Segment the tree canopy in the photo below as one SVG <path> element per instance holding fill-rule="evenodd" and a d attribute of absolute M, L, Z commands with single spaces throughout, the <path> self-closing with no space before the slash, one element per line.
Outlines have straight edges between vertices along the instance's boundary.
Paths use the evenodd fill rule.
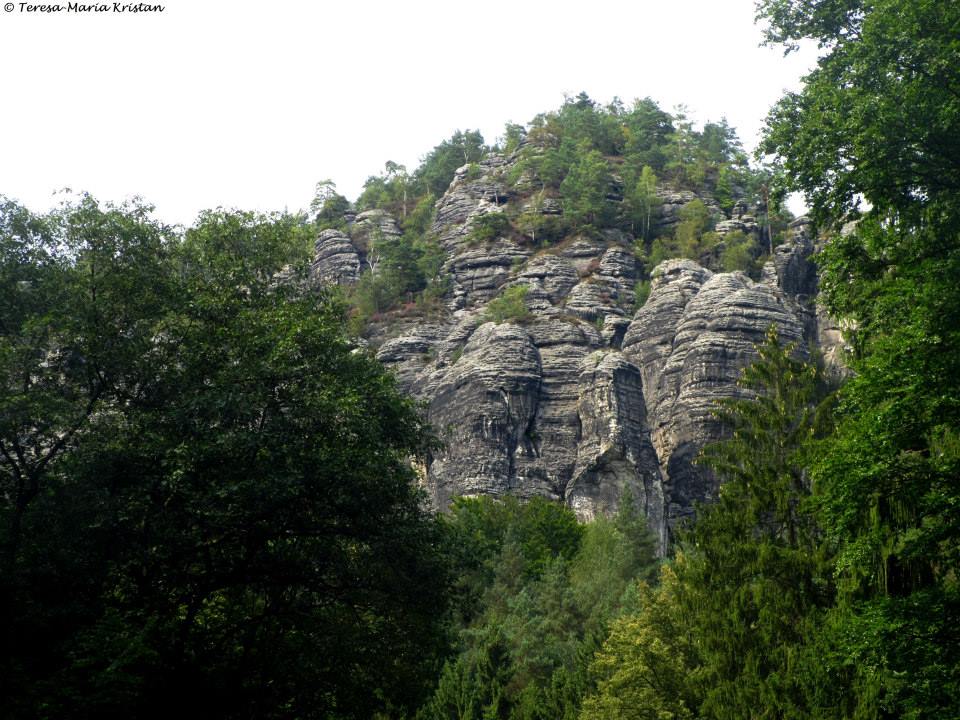
<path fill-rule="evenodd" d="M 343 308 L 305 282 L 309 227 L 296 217 L 219 211 L 204 214 L 184 237 L 155 222 L 146 205 L 102 206 L 87 195 L 47 216 L 35 216 L 8 200 L 0 213 L 0 357 L 4 387 L 0 409 L 0 540 L 3 548 L 0 598 L 5 615 L 2 708 L 6 717 L 137 717 L 204 714 L 213 717 L 362 717 L 419 703 L 439 648 L 445 581 L 438 526 L 422 507 L 408 458 L 424 452 L 430 442 L 414 408 L 375 361 L 344 339 Z"/>
<path fill-rule="evenodd" d="M 835 431 L 822 442 L 810 467 L 825 536 L 834 547 L 839 596 L 814 642 L 832 680 L 819 700 L 856 717 L 956 717 L 960 669 L 960 638 L 949 620 L 960 608 L 956 577 L 960 531 L 956 516 L 960 411 L 960 296 L 955 279 L 960 266 L 960 160 L 955 147 L 960 123 L 960 7 L 956 3 L 835 0 L 812 2 L 768 0 L 759 4 L 759 17 L 768 23 L 768 39 L 791 47 L 803 39 L 816 41 L 825 52 L 801 91 L 786 95 L 770 114 L 764 147 L 783 163 L 786 187 L 804 191 L 822 227 L 832 229 L 855 220 L 829 242 L 820 257 L 821 285 L 828 309 L 848 321 L 854 376 L 839 392 Z"/>

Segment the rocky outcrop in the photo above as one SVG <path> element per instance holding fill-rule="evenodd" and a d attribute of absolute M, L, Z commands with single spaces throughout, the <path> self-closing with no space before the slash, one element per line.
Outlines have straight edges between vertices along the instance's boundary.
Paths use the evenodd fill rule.
<path fill-rule="evenodd" d="M 358 213 L 355 217 L 352 229 L 355 242 L 361 245 L 369 245 L 381 238 L 388 239 L 398 237 L 402 234 L 398 224 L 392 216 L 383 210 L 374 209 Z"/>
<path fill-rule="evenodd" d="M 717 399 L 738 396 L 737 382 L 740 371 L 756 357 L 754 347 L 773 323 L 787 342 L 797 341 L 803 348 L 804 316 L 796 307 L 796 302 L 776 286 L 754 282 L 741 273 L 713 273 L 686 259 L 662 262 L 653 272 L 650 297 L 644 306 L 638 310 L 622 342 L 623 353 L 640 368 L 653 444 L 660 461 L 669 504 L 666 521 L 670 522 L 689 514 L 695 504 L 715 497 L 716 483 L 709 473 L 693 464 L 704 444 L 719 438 L 721 429 L 711 413 Z"/>
<path fill-rule="evenodd" d="M 553 254 L 544 254 L 533 257 L 519 273 L 521 279 L 542 289 L 553 304 L 557 303 L 568 294 L 579 281 L 577 270 L 570 260 Z"/>
<path fill-rule="evenodd" d="M 436 506 L 443 508 L 454 496 L 484 494 L 501 495 L 509 493 L 525 497 L 543 494 L 556 497 L 551 488 L 543 483 L 519 483 L 516 469 L 517 459 L 536 455 L 534 419 L 537 412 L 541 379 L 541 360 L 537 349 L 524 329 L 516 325 L 485 323 L 474 332 L 457 360 L 431 389 L 429 417 L 445 446 L 433 457 L 429 467 L 428 487 Z"/>
<path fill-rule="evenodd" d="M 733 232 L 740 232 L 747 235 L 753 234 L 758 236 L 760 229 L 754 217 L 746 215 L 739 218 L 723 220 L 715 224 L 714 230 L 721 238 Z"/>
<path fill-rule="evenodd" d="M 590 355 L 581 363 L 577 409 L 580 426 L 577 459 L 572 478 L 566 489 L 566 500 L 581 518 L 589 519 L 599 514 L 613 515 L 627 494 L 651 518 L 662 518 L 664 514 L 664 489 L 657 455 L 651 442 L 639 368 L 617 352 L 598 351 Z M 655 523 L 662 544 L 666 543 L 666 526 L 662 523 Z"/>
<path fill-rule="evenodd" d="M 712 273 L 689 260 L 669 260 L 656 267 L 652 272 L 650 295 L 642 308 L 638 309 L 624 336 L 622 344 L 623 351 L 637 363 L 641 371 L 647 408 L 656 408 L 656 393 L 662 369 L 672 352 L 677 328 L 689 301 L 695 296 L 706 281 L 712 277 Z"/>
<path fill-rule="evenodd" d="M 805 335 L 818 350 L 829 373 L 838 378 L 846 376 L 848 372 L 845 358 L 853 350 L 845 338 L 851 329 L 842 325 L 825 310 L 818 296 L 818 276 L 812 258 L 818 248 L 812 230 L 812 223 L 807 217 L 801 217 L 791 223 L 789 229 L 789 242 L 775 248 L 774 257 L 764 268 L 763 281 L 783 289 L 787 296 L 793 300 L 796 312 L 804 318 Z"/>
<path fill-rule="evenodd" d="M 359 276 L 361 268 L 360 255 L 348 236 L 339 230 L 329 229 L 320 232 L 315 242 L 315 249 L 312 264 L 312 272 L 314 277 L 324 284 L 331 284 L 342 285 L 354 283 Z"/>
<path fill-rule="evenodd" d="M 684 206 L 695 200 L 701 200 L 706 206 L 708 211 L 715 221 L 722 221 L 727 218 L 716 201 L 712 198 L 702 196 L 688 190 L 676 190 L 665 188 L 658 193 L 659 206 L 656 213 L 656 226 L 657 234 L 662 235 L 671 233 L 676 225 L 681 221 L 680 212 Z"/>
<path fill-rule="evenodd" d="M 774 324 L 786 343 L 802 340 L 803 323 L 788 306 L 781 292 L 761 283 L 755 283 L 741 273 L 721 273 L 708 278 L 686 305 L 676 326 L 670 350 L 661 367 L 650 407 L 653 420 L 653 439 L 670 496 L 669 519 L 674 520 L 690 513 L 696 503 L 714 499 L 717 489 L 716 482 L 706 471 L 694 466 L 697 454 L 704 445 L 721 437 L 721 427 L 712 414 L 717 400 L 740 395 L 736 382 L 742 369 L 756 358 L 755 345 L 761 342 L 768 327 Z"/>
<path fill-rule="evenodd" d="M 496 241 L 491 243 L 462 248 L 444 267 L 452 281 L 450 306 L 458 309 L 485 302 L 495 295 L 497 291 L 510 277 L 512 269 L 522 264 L 530 253 L 507 241 Z"/>
<path fill-rule="evenodd" d="M 833 348 L 838 359 L 842 356 L 842 334 L 815 305 L 817 274 L 811 258 L 815 249 L 809 223 L 795 222 L 788 242 L 776 249 L 757 282 L 742 273 L 716 273 L 689 259 L 667 260 L 653 270 L 647 302 L 635 309 L 635 287 L 640 277 L 633 236 L 618 230 L 570 238 L 549 247 L 537 247 L 514 228 L 479 243 L 473 229 L 483 214 L 529 210 L 531 189 L 508 181 L 514 157 L 493 157 L 459 170 L 447 193 L 438 201 L 431 233 L 443 248 L 448 291 L 429 316 L 404 315 L 381 321 L 369 339 L 380 361 L 394 370 L 402 387 L 423 403 L 427 418 L 443 443 L 423 469 L 424 482 L 434 506 L 443 510 L 455 496 L 483 494 L 550 497 L 567 503 L 583 520 L 615 512 L 628 494 L 642 508 L 665 548 L 671 527 L 692 512 L 695 504 L 716 497 L 717 481 L 694 461 L 704 444 L 720 438 L 721 429 L 712 413 L 716 400 L 737 396 L 739 372 L 756 357 L 754 348 L 771 324 L 803 354 L 810 343 Z M 395 220 L 379 210 L 357 214 L 348 233 L 327 230 L 318 237 L 314 270 L 322 282 L 355 282 L 372 239 L 399 233 Z M 739 231 L 759 237 L 760 228 L 741 203 L 728 218 L 711 198 L 701 198 L 718 221 L 718 235 Z M 489 321 L 488 303 L 517 285 L 525 287 L 524 312 L 498 325 Z M 679 209 L 698 196 L 686 191 L 662 190 L 661 229 L 679 221 Z M 549 198 L 537 200 L 542 212 L 561 213 L 563 207 Z"/>

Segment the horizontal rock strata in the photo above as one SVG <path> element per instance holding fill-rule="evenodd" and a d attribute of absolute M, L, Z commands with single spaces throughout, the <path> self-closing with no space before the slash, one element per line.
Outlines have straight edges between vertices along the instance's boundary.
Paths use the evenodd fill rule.
<path fill-rule="evenodd" d="M 772 324 L 802 355 L 810 344 L 820 344 L 839 367 L 843 353 L 842 333 L 816 305 L 817 280 L 809 224 L 800 220 L 791 228 L 789 241 L 777 248 L 757 282 L 742 273 L 717 273 L 687 259 L 666 260 L 652 271 L 649 297 L 640 309 L 633 306 L 640 267 L 632 249 L 636 238 L 617 230 L 567 240 L 544 249 L 514 234 L 477 244 L 470 233 L 474 222 L 483 214 L 527 207 L 537 186 L 528 176 L 508 183 L 512 157 L 494 157 L 458 171 L 449 191 L 438 201 L 432 233 L 446 254 L 443 269 L 450 281 L 440 314 L 382 322 L 369 338 L 381 362 L 394 369 L 402 386 L 423 404 L 428 419 L 443 444 L 428 461 L 423 481 L 433 504 L 443 510 L 457 495 L 545 496 L 567 503 L 582 520 L 614 513 L 628 495 L 643 512 L 665 548 L 672 526 L 691 514 L 696 504 L 717 497 L 717 480 L 694 462 L 702 447 L 722 435 L 712 411 L 718 399 L 738 396 L 738 374 L 757 356 L 754 347 Z M 376 238 L 399 234 L 395 220 L 381 211 L 369 211 L 352 218 L 347 232 L 326 229 L 317 239 L 313 273 L 321 282 L 349 284 L 371 268 L 365 254 Z M 525 287 L 526 317 L 491 323 L 486 304 L 517 284 Z M 757 222 L 740 202 L 728 218 L 711 198 L 703 198 L 721 236 L 737 230 L 758 236 Z M 698 196 L 690 192 L 663 190 L 658 217 L 662 228 L 678 223 L 680 207 Z M 539 199 L 544 212 L 561 213 L 563 208 L 554 198 Z"/>

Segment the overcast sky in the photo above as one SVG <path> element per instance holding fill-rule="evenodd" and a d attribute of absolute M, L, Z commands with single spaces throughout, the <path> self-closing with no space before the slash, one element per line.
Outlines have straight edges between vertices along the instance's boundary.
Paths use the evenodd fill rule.
<path fill-rule="evenodd" d="M 559 107 L 565 95 L 584 90 L 597 101 L 651 96 L 667 111 L 684 102 L 698 123 L 726 116 L 752 151 L 767 111 L 785 89 L 794 89 L 816 60 L 812 49 L 784 58 L 778 48 L 760 48 L 761 30 L 753 24 L 753 0 L 594 0 L 538 2 L 531 0 L 427 1 L 151 0 L 165 5 L 163 12 L 128 13 L 24 12 L 16 1 L 12 12 L 0 12 L 0 72 L 2 76 L 0 192 L 40 211 L 53 205 L 52 192 L 65 186 L 117 202 L 137 193 L 156 205 L 160 219 L 189 224 L 201 209 L 216 207 L 293 211 L 308 206 L 316 181 L 331 177 L 342 193 L 355 200 L 365 179 L 390 159 L 413 169 L 427 151 L 458 129 L 480 129 L 489 143 L 501 134 L 505 121 L 525 123 L 539 112 Z"/>

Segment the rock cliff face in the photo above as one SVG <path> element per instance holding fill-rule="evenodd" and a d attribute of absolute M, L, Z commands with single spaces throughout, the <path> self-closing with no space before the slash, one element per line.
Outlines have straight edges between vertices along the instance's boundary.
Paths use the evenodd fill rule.
<path fill-rule="evenodd" d="M 665 260 L 652 273 L 649 298 L 635 309 L 634 294 L 640 268 L 632 251 L 633 237 L 613 229 L 593 238 L 575 237 L 543 249 L 515 233 L 476 245 L 470 231 L 479 216 L 525 201 L 520 190 L 506 181 L 512 158 L 494 157 L 480 163 L 480 173 L 462 168 L 438 205 L 433 230 L 446 256 L 443 271 L 451 280 L 442 311 L 429 318 L 403 318 L 380 326 L 370 338 L 380 360 L 395 371 L 406 390 L 425 403 L 428 417 L 444 445 L 428 462 L 424 483 L 436 507 L 444 509 L 455 496 L 484 494 L 551 497 L 565 502 L 583 519 L 614 512 L 628 492 L 643 509 L 664 546 L 673 525 L 717 493 L 717 481 L 693 462 L 704 444 L 720 437 L 721 430 L 711 413 L 715 399 L 736 396 L 739 371 L 756 357 L 754 348 L 771 324 L 802 353 L 820 343 L 829 357 L 840 358 L 841 335 L 815 304 L 817 274 L 810 260 L 814 245 L 806 222 L 795 222 L 788 243 L 779 246 L 757 282 L 742 273 L 714 273 L 690 260 Z M 377 211 L 358 215 L 350 234 L 324 230 L 317 239 L 314 273 L 322 282 L 352 284 L 364 267 L 372 233 L 397 234 L 394 220 Z M 492 323 L 486 310 L 490 301 L 517 284 L 525 287 L 526 317 L 517 322 Z M 760 232 L 755 220 L 740 205 L 729 218 L 712 200 L 707 203 L 721 231 Z M 664 191 L 660 218 L 669 225 L 693 194 Z M 543 212 L 559 213 L 558 202 L 542 203 Z"/>

